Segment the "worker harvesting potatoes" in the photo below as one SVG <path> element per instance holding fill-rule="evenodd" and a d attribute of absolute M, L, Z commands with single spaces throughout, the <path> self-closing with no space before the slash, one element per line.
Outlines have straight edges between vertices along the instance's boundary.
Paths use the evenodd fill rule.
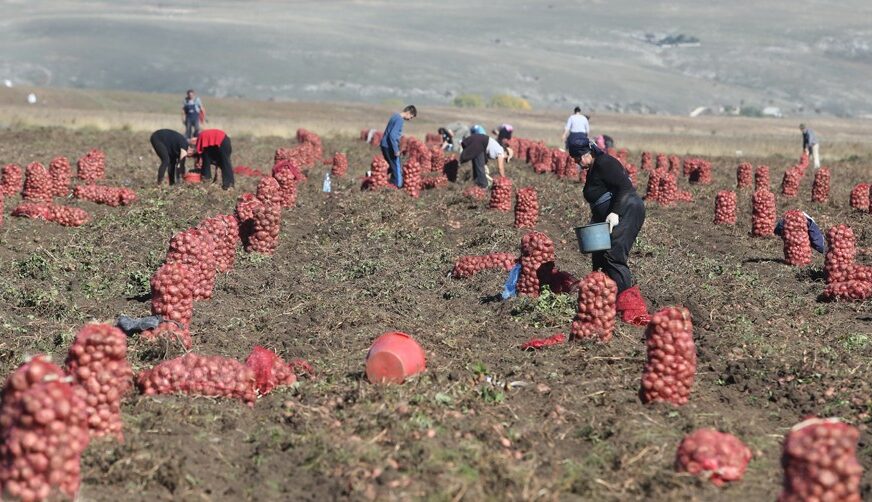
<path fill-rule="evenodd" d="M 592 269 L 602 271 L 617 283 L 618 291 L 616 307 L 624 322 L 639 325 L 646 325 L 650 320 L 644 300 L 628 265 L 629 253 L 645 221 L 645 205 L 637 193 L 623 165 L 618 160 L 591 144 L 572 142 L 568 153 L 588 172 L 582 195 L 591 207 L 591 223 L 608 223 L 611 242 L 611 249 L 592 252 Z"/>
<path fill-rule="evenodd" d="M 401 113 L 394 113 L 390 118 L 387 124 L 382 138 L 380 144 L 381 151 L 390 168 L 390 182 L 400 189 L 403 185 L 402 170 L 400 156 L 399 142 L 402 135 L 404 121 L 411 120 L 417 116 L 417 108 L 413 105 L 407 105 Z"/>
<path fill-rule="evenodd" d="M 200 156 L 202 167 L 202 175 L 205 180 L 211 177 L 211 164 L 217 164 L 221 170 L 222 186 L 223 190 L 228 190 L 234 186 L 234 178 L 233 167 L 231 161 L 232 150 L 230 138 L 224 131 L 217 129 L 205 129 L 192 142 L 192 146 L 189 150 L 189 154 Z"/>
<path fill-rule="evenodd" d="M 158 156 L 161 162 L 159 167 L 157 180 L 159 185 L 162 183 L 165 173 L 168 174 L 169 184 L 173 185 L 180 180 L 185 171 L 185 159 L 188 153 L 188 140 L 180 133 L 176 131 L 168 129 L 161 129 L 154 132 L 150 137 L 150 141 L 155 152 Z"/>

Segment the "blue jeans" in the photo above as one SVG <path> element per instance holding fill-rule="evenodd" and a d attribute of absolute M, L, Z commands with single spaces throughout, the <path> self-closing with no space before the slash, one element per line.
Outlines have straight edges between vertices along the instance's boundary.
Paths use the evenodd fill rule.
<path fill-rule="evenodd" d="M 384 159 L 388 162 L 389 166 L 390 182 L 399 188 L 403 188 L 403 179 L 401 162 L 399 156 L 395 156 L 392 150 L 388 147 L 381 147 L 381 149 Z"/>
<path fill-rule="evenodd" d="M 185 127 L 186 125 L 185 134 L 186 138 L 189 139 L 194 136 L 198 136 L 200 132 L 200 124 L 199 115 L 194 115 L 192 116 L 187 116 L 186 118 Z"/>

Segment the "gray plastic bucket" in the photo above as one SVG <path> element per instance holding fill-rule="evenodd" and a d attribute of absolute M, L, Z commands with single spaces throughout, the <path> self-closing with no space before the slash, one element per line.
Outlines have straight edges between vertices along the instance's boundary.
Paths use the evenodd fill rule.
<path fill-rule="evenodd" d="M 579 249 L 582 253 L 589 253 L 599 251 L 607 250 L 611 248 L 611 242 L 608 223 L 605 222 L 601 223 L 596 223 L 574 228 L 577 237 Z"/>

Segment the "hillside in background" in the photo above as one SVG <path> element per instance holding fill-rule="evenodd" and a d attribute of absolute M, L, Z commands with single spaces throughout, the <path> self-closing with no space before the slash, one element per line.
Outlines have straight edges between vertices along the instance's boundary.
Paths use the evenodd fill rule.
<path fill-rule="evenodd" d="M 751 112 L 776 105 L 787 115 L 832 114 L 842 116 L 872 115 L 872 50 L 871 3 L 860 0 L 846 0 L 837 5 L 818 0 L 760 2 L 679 0 L 658 3 L 638 0 L 552 2 L 548 3 L 505 0 L 498 2 L 424 1 L 191 1 L 129 2 L 48 0 L 40 2 L 0 1 L 0 80 L 9 79 L 13 84 L 180 93 L 192 86 L 207 95 L 281 100 L 382 102 L 396 100 L 448 105 L 461 94 L 479 94 L 486 100 L 499 93 L 524 97 L 536 108 L 569 108 L 577 103 L 592 111 L 686 114 L 698 107 L 744 107 Z"/>

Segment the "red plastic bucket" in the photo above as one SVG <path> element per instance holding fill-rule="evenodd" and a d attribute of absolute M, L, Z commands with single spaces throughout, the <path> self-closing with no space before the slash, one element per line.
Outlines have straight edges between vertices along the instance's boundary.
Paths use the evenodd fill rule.
<path fill-rule="evenodd" d="M 371 383 L 401 383 L 407 378 L 423 371 L 426 366 L 425 354 L 422 348 L 410 335 L 400 332 L 390 332 L 382 335 L 374 341 L 367 355 L 366 362 L 366 374 Z"/>
<path fill-rule="evenodd" d="M 199 173 L 195 173 L 191 172 L 193 173 L 185 173 L 183 177 L 184 181 L 188 183 L 200 183 L 201 181 L 201 174 Z"/>

